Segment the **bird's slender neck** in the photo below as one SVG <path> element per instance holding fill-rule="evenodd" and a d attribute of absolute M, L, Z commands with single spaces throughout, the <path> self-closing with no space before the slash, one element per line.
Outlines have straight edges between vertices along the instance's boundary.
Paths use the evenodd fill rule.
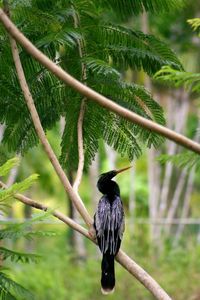
<path fill-rule="evenodd" d="M 100 177 L 100 179 L 98 181 L 97 186 L 100 192 L 105 195 L 108 195 L 110 198 L 111 200 L 115 195 L 120 196 L 120 190 L 118 184 L 114 181 L 109 178 L 104 177 Z"/>

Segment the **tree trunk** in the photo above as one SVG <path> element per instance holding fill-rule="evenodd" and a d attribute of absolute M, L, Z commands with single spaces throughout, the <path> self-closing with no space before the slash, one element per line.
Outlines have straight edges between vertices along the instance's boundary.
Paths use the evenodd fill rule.
<path fill-rule="evenodd" d="M 129 215 L 130 225 L 132 236 L 134 233 L 134 225 L 135 209 L 135 191 L 134 187 L 135 171 L 135 167 L 132 167 L 130 170 L 130 185 L 129 202 Z"/>
<path fill-rule="evenodd" d="M 25 220 L 30 219 L 32 214 L 32 207 L 27 205 L 26 205 L 24 207 L 24 216 Z M 34 244 L 33 246 L 34 241 L 30 239 L 25 239 L 25 250 L 28 252 L 32 252 L 33 248 Z M 31 229 L 31 226 L 28 228 Z"/>
<path fill-rule="evenodd" d="M 190 204 L 191 192 L 192 194 L 194 180 L 195 170 L 195 168 L 192 168 L 192 170 L 190 172 L 187 184 L 185 195 L 183 203 L 182 213 L 181 214 L 180 221 L 188 217 L 189 210 Z M 174 246 L 176 246 L 177 245 L 180 238 L 183 232 L 185 225 L 184 223 L 180 222 L 177 229 L 174 242 Z"/>
<path fill-rule="evenodd" d="M 116 167 L 116 163 L 117 155 L 116 151 L 111 148 L 111 147 L 106 144 L 105 145 L 106 154 L 108 159 L 109 164 L 109 168 L 110 170 L 114 170 Z"/>
<path fill-rule="evenodd" d="M 184 174 L 180 176 L 179 181 L 181 181 L 177 183 L 177 189 L 174 194 L 170 207 L 169 204 L 169 193 L 171 186 L 171 181 L 173 173 L 174 168 L 172 163 L 167 163 L 165 168 L 165 172 L 160 197 L 159 218 L 163 218 L 166 215 L 168 206 L 170 211 L 167 215 L 171 220 L 174 217 L 181 193 L 184 186 L 183 183 L 185 177 Z M 176 132 L 181 133 L 184 131 L 188 112 L 189 108 L 189 98 L 188 93 L 182 89 L 177 92 L 178 98 L 175 103 L 171 96 L 168 100 L 168 126 L 174 127 Z M 167 153 L 170 155 L 175 155 L 177 150 L 178 146 L 170 141 L 167 141 L 167 149 L 168 147 Z M 157 236 L 160 236 L 162 229 L 161 225 Z M 173 120 L 171 115 L 174 116 Z M 174 106 L 174 102 L 176 105 Z"/>

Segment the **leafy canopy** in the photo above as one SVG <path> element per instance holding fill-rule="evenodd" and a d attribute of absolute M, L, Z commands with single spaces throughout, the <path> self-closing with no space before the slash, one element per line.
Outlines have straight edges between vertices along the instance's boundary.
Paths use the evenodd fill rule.
<path fill-rule="evenodd" d="M 29 0 L 31 1 L 13 1 L 12 12 L 12 18 L 19 28 L 36 46 L 77 79 L 121 105 L 148 119 L 152 120 L 161 124 L 165 124 L 163 110 L 143 86 L 125 82 L 121 73 L 130 68 L 135 71 L 142 70 L 151 76 L 163 66 L 168 65 L 181 72 L 182 66 L 175 54 L 166 44 L 154 36 L 143 33 L 114 22 L 107 21 L 110 10 L 118 17 L 124 19 L 143 12 L 144 10 L 155 13 L 180 7 L 183 1 L 179 0 L 133 0 L 123 1 L 115 0 L 87 1 L 83 0 L 65 1 Z M 20 55 L 28 83 L 43 126 L 45 131 L 50 130 L 63 115 L 66 121 L 61 143 L 61 151 L 60 160 L 63 166 L 73 169 L 77 167 L 78 157 L 77 134 L 77 124 L 82 98 L 79 94 L 62 83 L 30 57 L 24 50 L 20 48 Z M 163 140 L 156 134 L 135 124 L 132 124 L 95 104 L 87 100 L 85 111 L 83 129 L 85 158 L 86 166 L 90 164 L 98 149 L 99 140 L 102 139 L 120 153 L 132 160 L 141 154 L 143 145 L 157 147 Z M 37 145 L 38 139 L 22 95 L 13 65 L 8 38 L 3 29 L 0 27 L 0 62 L 1 66 L 0 83 L 1 87 L 0 104 L 0 123 L 5 123 L 6 127 L 3 140 L 10 151 L 25 153 L 29 148 Z M 83 68 L 86 72 L 83 77 Z"/>

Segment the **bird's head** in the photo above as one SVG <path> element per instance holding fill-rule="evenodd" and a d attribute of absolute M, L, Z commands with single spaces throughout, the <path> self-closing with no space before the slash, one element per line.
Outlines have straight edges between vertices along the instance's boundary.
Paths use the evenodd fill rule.
<path fill-rule="evenodd" d="M 118 191 L 119 189 L 117 183 L 116 183 L 111 179 L 114 177 L 118 174 L 131 168 L 131 166 L 117 170 L 112 170 L 108 172 L 101 174 L 97 183 L 97 186 L 101 193 L 105 194 L 109 192 L 113 190 L 112 189 L 116 190 L 116 187 Z"/>
<path fill-rule="evenodd" d="M 118 174 L 127 170 L 131 168 L 133 166 L 128 166 L 130 167 L 126 167 L 118 170 L 112 170 L 108 172 L 104 173 L 101 174 L 99 180 L 101 179 L 102 180 L 110 180 L 116 176 Z"/>

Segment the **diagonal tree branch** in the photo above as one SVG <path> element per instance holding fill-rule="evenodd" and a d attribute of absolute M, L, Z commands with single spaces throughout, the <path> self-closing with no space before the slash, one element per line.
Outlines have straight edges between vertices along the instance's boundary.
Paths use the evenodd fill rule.
<path fill-rule="evenodd" d="M 116 257 L 117 262 L 122 265 L 125 269 L 139 281 L 154 295 L 156 299 L 161 300 L 172 300 L 166 293 L 150 275 L 145 271 L 135 262 L 129 257 L 128 257 L 121 249 Z M 57 210 L 56 210 L 52 212 L 52 215 L 63 222 L 89 239 L 94 243 L 96 244 L 96 243 L 91 237 L 86 229 L 74 221 Z M 51 209 L 47 206 L 33 200 L 21 194 L 15 194 L 14 197 L 18 200 L 26 205 L 28 205 L 40 210 L 46 211 Z M 7 188 L 7 187 L 4 183 L 0 181 L 0 187 Z"/>
<path fill-rule="evenodd" d="M 145 128 L 153 131 L 157 133 L 194 152 L 200 154 L 200 145 L 188 138 L 152 121 L 144 118 L 129 110 L 124 108 L 98 93 L 93 90 L 85 85 L 81 83 L 58 66 L 54 63 L 46 56 L 40 51 L 23 35 L 6 15 L 1 8 L 0 11 L 0 20 L 6 29 L 26 50 L 30 54 L 38 61 L 49 70 L 56 76 L 68 85 L 73 88 L 88 99 L 92 100 L 96 102 L 100 105 L 110 110 L 132 122 L 137 124 Z"/>

